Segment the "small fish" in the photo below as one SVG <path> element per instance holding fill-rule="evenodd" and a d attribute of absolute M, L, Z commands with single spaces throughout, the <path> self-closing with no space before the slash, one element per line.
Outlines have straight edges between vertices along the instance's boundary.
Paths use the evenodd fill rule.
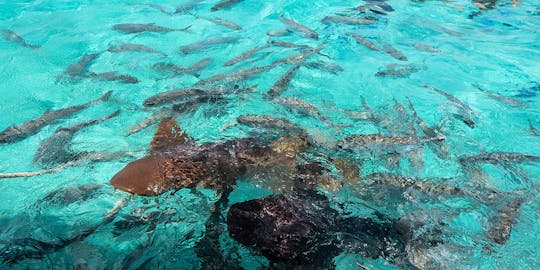
<path fill-rule="evenodd" d="M 420 43 L 416 43 L 412 45 L 419 50 L 435 53 L 439 53 L 443 52 L 434 47 Z"/>
<path fill-rule="evenodd" d="M 189 11 L 195 7 L 200 3 L 204 1 L 205 0 L 193 0 L 189 2 L 188 3 L 177 7 L 176 11 L 175 9 L 175 14 L 182 13 L 188 11 Z"/>
<path fill-rule="evenodd" d="M 212 38 L 202 41 L 194 43 L 180 47 L 180 51 L 182 54 L 186 54 L 190 53 L 194 51 L 200 50 L 204 48 L 216 45 L 226 44 L 235 42 L 241 39 L 242 38 L 236 37 L 221 37 L 217 38 Z"/>
<path fill-rule="evenodd" d="M 72 77 L 80 76 L 87 72 L 89 65 L 102 53 L 95 53 L 93 54 L 85 55 L 76 63 L 72 64 L 68 66 L 65 72 L 68 75 Z"/>
<path fill-rule="evenodd" d="M 536 156 L 527 154 L 511 152 L 492 152 L 488 153 L 483 153 L 478 155 L 462 157 L 457 160 L 462 164 L 469 163 L 485 163 L 496 164 L 502 162 L 507 163 L 526 162 L 530 161 L 531 162 L 540 162 L 540 156 Z"/>
<path fill-rule="evenodd" d="M 130 34 L 134 33 L 149 32 L 164 32 L 181 31 L 185 31 L 191 27 L 191 25 L 184 28 L 179 29 L 175 29 L 159 26 L 152 23 L 153 24 L 116 24 L 113 26 L 113 30 L 115 30 L 119 32 Z"/>
<path fill-rule="evenodd" d="M 358 34 L 352 32 L 348 34 L 351 35 L 357 42 L 358 43 L 362 44 L 368 48 L 369 48 L 376 51 L 382 51 L 382 49 L 378 47 L 372 42 Z"/>
<path fill-rule="evenodd" d="M 277 98 L 273 99 L 273 101 L 286 107 L 290 109 L 298 112 L 304 114 L 317 118 L 324 123 L 333 129 L 337 129 L 315 106 L 305 101 L 300 100 L 296 98 L 286 97 L 288 98 Z"/>
<path fill-rule="evenodd" d="M 535 136 L 540 138 L 540 132 L 537 128 L 536 129 L 533 125 L 531 120 L 529 119 L 528 118 L 529 126 L 529 131 Z"/>
<path fill-rule="evenodd" d="M 265 115 L 257 115 L 249 114 L 247 115 L 242 115 L 237 117 L 236 122 L 239 124 L 247 126 L 252 128 L 259 129 L 267 129 L 281 131 L 279 132 L 288 131 L 297 132 L 303 134 L 306 132 L 295 124 L 284 118 L 276 118 L 271 116 Z"/>
<path fill-rule="evenodd" d="M 398 60 L 402 61 L 406 61 L 408 60 L 407 57 L 388 43 L 385 42 L 379 38 L 378 41 L 379 43 L 383 45 L 383 50 L 388 54 Z"/>
<path fill-rule="evenodd" d="M 231 6 L 236 3 L 244 1 L 242 0 L 224 0 L 214 5 L 210 10 L 213 12 L 222 9 L 227 8 Z"/>
<path fill-rule="evenodd" d="M 509 239 L 511 234 L 512 229 L 517 222 L 517 219 L 519 215 L 519 211 L 524 201 L 522 198 L 518 198 L 511 201 L 504 207 L 498 211 L 494 217 L 490 219 L 490 227 L 487 233 L 488 237 L 493 241 L 498 244 L 502 244 L 506 243 Z"/>
<path fill-rule="evenodd" d="M 280 30 L 270 30 L 265 33 L 269 36 L 272 36 L 277 37 L 289 35 L 292 32 L 286 29 L 282 29 Z"/>
<path fill-rule="evenodd" d="M 97 73 L 91 72 L 87 75 L 86 75 L 82 77 L 91 78 L 99 78 L 106 81 L 119 81 L 123 83 L 132 84 L 138 83 L 139 81 L 137 78 L 130 75 L 120 74 L 122 75 L 116 75 L 118 71 L 109 71 L 111 72 Z"/>
<path fill-rule="evenodd" d="M 230 66 L 235 64 L 245 59 L 250 57 L 256 53 L 269 47 L 270 44 L 266 45 L 257 47 L 254 48 L 244 52 L 230 60 L 225 63 L 224 66 Z"/>
<path fill-rule="evenodd" d="M 56 110 L 48 110 L 44 112 L 41 116 L 35 119 L 30 120 L 20 125 L 16 126 L 12 126 L 7 128 L 0 132 L 0 144 L 17 142 L 37 133 L 44 127 L 60 119 L 67 117 L 93 105 L 101 102 L 107 101 L 110 97 L 112 91 L 110 91 L 105 93 L 102 97 L 84 104 L 74 106 L 62 109 Z"/>
<path fill-rule="evenodd" d="M 71 143 L 75 134 L 80 130 L 89 126 L 96 125 L 119 115 L 120 111 L 117 111 L 107 116 L 82 123 L 69 127 L 62 127 L 55 130 L 54 134 L 50 136 L 47 140 L 43 141 L 34 156 L 33 162 L 38 163 L 46 167 L 64 164 L 81 158 L 84 153 L 76 153 L 71 148 Z"/>
<path fill-rule="evenodd" d="M 152 69 L 158 72 L 167 73 L 175 73 L 179 71 L 186 69 L 173 63 L 165 62 L 160 62 L 153 65 L 152 64 Z"/>
<path fill-rule="evenodd" d="M 366 19 L 350 17 L 337 15 L 334 16 L 328 16 L 322 19 L 321 22 L 325 23 L 329 22 L 346 24 L 353 25 L 362 25 L 375 24 L 378 22 L 370 19 Z"/>
<path fill-rule="evenodd" d="M 172 15 L 173 13 L 166 7 L 161 5 L 155 4 L 145 4 L 145 5 L 157 10 L 158 10 L 163 13 L 168 15 Z"/>
<path fill-rule="evenodd" d="M 45 257 L 48 254 L 56 252 L 72 244 L 82 241 L 94 233 L 100 227 L 108 224 L 114 220 L 122 208 L 126 205 L 127 199 L 124 198 L 117 201 L 113 208 L 108 211 L 107 213 L 99 223 L 88 228 L 77 234 L 67 238 L 58 238 L 48 242 L 37 240 L 33 238 L 22 238 L 10 240 L 0 251 L 0 262 L 5 264 L 12 265 L 24 259 L 37 259 Z"/>
<path fill-rule="evenodd" d="M 379 187 L 389 187 L 405 189 L 412 188 L 419 190 L 427 194 L 432 195 L 453 195 L 453 196 L 466 194 L 460 189 L 456 187 L 435 183 L 430 179 L 423 179 L 407 177 L 400 175 L 396 174 L 380 173 L 372 173 L 361 178 L 363 182 L 368 185 L 373 185 Z"/>
<path fill-rule="evenodd" d="M 509 106 L 514 107 L 525 107 L 528 106 L 515 99 L 492 93 L 481 88 L 477 85 L 472 85 L 475 87 L 480 91 L 485 94 Z"/>
<path fill-rule="evenodd" d="M 438 133 L 432 128 L 427 125 L 418 115 L 410 100 L 408 98 L 408 104 L 411 111 L 413 117 L 417 124 L 422 130 L 425 135 L 429 137 L 436 137 Z M 444 153 L 444 147 L 441 141 L 437 141 L 433 142 L 439 147 L 435 152 L 440 158 L 444 158 L 446 157 L 446 153 Z"/>
<path fill-rule="evenodd" d="M 0 33 L 6 40 L 13 41 L 24 47 L 29 48 L 36 49 L 40 47 L 41 46 L 28 44 L 25 40 L 14 32 L 10 30 L 4 29 L 0 29 Z"/>
<path fill-rule="evenodd" d="M 172 117 L 172 114 L 170 108 L 162 108 L 155 111 L 148 117 L 144 119 L 140 122 L 136 124 L 131 126 L 127 132 L 126 131 L 125 136 L 129 136 L 138 132 L 146 128 L 167 118 Z"/>
<path fill-rule="evenodd" d="M 318 40 L 318 34 L 313 30 L 307 27 L 302 25 L 291 19 L 285 19 L 281 13 L 279 16 L 280 21 L 286 25 L 298 31 L 308 38 L 312 38 L 313 39 Z"/>
<path fill-rule="evenodd" d="M 315 62 L 309 62 L 304 64 L 305 67 L 312 69 L 318 69 L 326 71 L 333 74 L 336 74 L 345 70 L 339 65 L 335 63 L 328 62 L 322 61 L 317 61 Z"/>
<path fill-rule="evenodd" d="M 381 71 L 378 71 L 375 75 L 375 76 L 380 77 L 400 77 L 400 78 L 409 76 L 410 74 L 415 73 L 419 71 L 419 69 L 415 67 L 405 67 L 407 68 L 393 69 L 389 69 Z"/>
<path fill-rule="evenodd" d="M 418 146 L 429 142 L 446 140 L 444 136 L 440 135 L 436 137 L 411 137 L 393 136 L 377 134 L 363 134 L 361 135 L 352 135 L 341 140 L 337 144 L 340 149 L 359 151 L 367 151 L 371 153 L 387 153 L 392 152 L 401 153 L 410 151 Z"/>
<path fill-rule="evenodd" d="M 297 64 L 285 73 L 279 80 L 275 82 L 273 86 L 268 90 L 267 95 L 273 98 L 279 96 L 287 87 L 296 74 L 298 70 L 301 66 L 301 64 Z"/>
<path fill-rule="evenodd" d="M 85 201 L 95 196 L 96 192 L 103 187 L 103 185 L 97 184 L 85 184 L 79 186 L 59 189 L 54 191 L 50 193 L 40 200 L 40 202 L 46 202 L 50 204 L 67 205 L 79 201 Z"/>
<path fill-rule="evenodd" d="M 275 60 L 272 64 L 275 65 L 285 64 L 296 65 L 303 65 L 307 59 L 313 55 L 314 54 L 316 54 L 325 55 L 319 52 L 325 48 L 325 44 L 322 44 L 314 48 L 309 46 L 305 48 L 302 52 L 288 56 L 282 59 Z"/>
<path fill-rule="evenodd" d="M 195 63 L 191 66 L 187 68 L 183 68 L 179 67 L 178 68 L 174 73 L 167 77 L 168 79 L 173 78 L 182 74 L 190 73 L 193 74 L 207 67 L 213 61 L 212 58 L 203 58 Z"/>
<path fill-rule="evenodd" d="M 471 128 L 474 128 L 475 124 L 473 120 L 469 118 L 469 115 L 473 115 L 475 116 L 478 114 L 467 105 L 462 102 L 454 96 L 446 92 L 432 86 L 425 83 L 424 82 L 424 87 L 425 87 L 434 91 L 445 97 L 450 101 L 454 103 L 463 113 L 461 114 L 457 114 L 456 116 Z"/>
<path fill-rule="evenodd" d="M 166 57 L 167 55 L 164 53 L 151 48 L 147 46 L 141 44 L 127 43 L 122 43 L 122 44 L 114 46 L 108 47 L 107 51 L 115 53 L 126 52 L 130 51 L 139 52 L 144 52 L 160 54 Z"/>
<path fill-rule="evenodd" d="M 195 88 L 188 88 L 186 89 L 181 89 L 173 90 L 162 93 L 152 96 L 148 98 L 143 102 L 143 106 L 148 107 L 160 105 L 165 103 L 169 103 L 175 100 L 185 99 L 189 99 L 194 97 L 205 96 L 209 94 L 206 90 Z"/>
<path fill-rule="evenodd" d="M 245 69 L 230 73 L 224 73 L 215 75 L 206 79 L 201 80 L 195 85 L 202 86 L 225 80 L 229 82 L 234 81 L 242 80 L 246 78 L 251 75 L 259 73 L 273 68 L 279 65 L 281 63 L 272 63 L 272 64 L 264 66 L 257 67 Z"/>
<path fill-rule="evenodd" d="M 268 44 L 279 47 L 288 48 L 312 48 L 309 46 L 304 44 L 300 44 L 289 42 L 279 41 L 271 39 L 269 39 Z"/>
<path fill-rule="evenodd" d="M 217 24 L 219 24 L 234 30 L 242 30 L 242 27 L 235 23 L 234 22 L 219 18 L 215 17 L 211 18 L 208 18 L 196 15 L 192 15 L 195 16 L 197 18 L 213 22 Z"/>

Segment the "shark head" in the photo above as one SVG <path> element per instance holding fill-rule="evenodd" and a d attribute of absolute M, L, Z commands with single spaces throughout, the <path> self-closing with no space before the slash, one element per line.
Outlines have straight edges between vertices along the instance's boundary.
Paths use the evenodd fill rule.
<path fill-rule="evenodd" d="M 132 162 L 128 164 L 111 178 L 110 182 L 113 187 L 130 193 L 146 196 L 153 196 L 161 194 L 169 189 L 165 180 L 161 173 L 160 166 L 160 158 L 156 156 L 148 156 Z"/>

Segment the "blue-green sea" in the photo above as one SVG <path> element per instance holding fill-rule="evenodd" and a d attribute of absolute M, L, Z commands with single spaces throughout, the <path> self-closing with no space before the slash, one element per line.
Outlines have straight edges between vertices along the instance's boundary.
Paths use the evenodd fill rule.
<path fill-rule="evenodd" d="M 444 184 L 521 197 L 523 202 L 513 217 L 510 235 L 505 243 L 495 243 L 487 236 L 493 214 L 509 200 L 485 204 L 464 196 L 423 195 L 423 200 L 412 189 L 386 198 L 378 189 L 369 190 L 372 201 L 358 195 L 362 182 L 337 188 L 319 188 L 335 208 L 355 216 L 368 215 L 373 207 L 396 218 L 412 216 L 443 232 L 442 244 L 422 249 L 414 264 L 421 269 L 540 269 L 540 162 L 508 162 L 479 164 L 471 173 L 458 163 L 459 158 L 492 152 L 512 152 L 540 157 L 540 0 L 496 1 L 477 4 L 467 0 L 445 1 L 410 1 L 404 0 L 372 1 L 316 0 L 240 1 L 222 9 L 210 11 L 220 1 L 168 0 L 162 1 L 0 0 L 0 29 L 14 32 L 32 48 L 0 35 L 0 131 L 39 117 L 47 110 L 55 110 L 86 103 L 112 90 L 110 99 L 45 125 L 40 131 L 16 142 L 0 144 L 0 174 L 40 171 L 49 168 L 33 161 L 37 150 L 58 128 L 71 126 L 120 111 L 119 116 L 79 130 L 70 142 L 73 152 L 117 153 L 117 157 L 98 161 L 85 161 L 37 176 L 0 179 L 0 252 L 0 269 L 198 269 L 202 266 L 194 248 L 205 235 L 205 225 L 220 194 L 211 189 L 181 189 L 153 197 L 131 196 L 113 221 L 98 227 L 91 235 L 52 251 L 35 243 L 24 246 L 24 239 L 56 244 L 100 223 L 115 203 L 129 194 L 111 187 L 109 180 L 128 163 L 147 155 L 157 122 L 127 137 L 129 129 L 160 109 L 142 106 L 145 98 L 171 90 L 194 87 L 197 82 L 215 75 L 267 65 L 302 51 L 302 47 L 288 48 L 271 45 L 230 67 L 223 64 L 251 48 L 268 45 L 270 39 L 315 47 L 325 44 L 319 54 L 310 55 L 279 96 L 296 98 L 312 104 L 335 128 L 316 117 L 301 114 L 267 98 L 266 92 L 294 65 L 286 63 L 232 82 L 216 82 L 211 89 L 256 88 L 250 92 L 231 96 L 226 102 L 204 103 L 188 111 L 172 114 L 179 126 L 199 144 L 253 136 L 253 129 L 240 125 L 223 129 L 241 115 L 254 114 L 285 118 L 306 130 L 312 139 L 330 148 L 338 141 L 354 134 L 426 136 L 414 121 L 409 101 L 425 124 L 444 133 L 445 159 L 438 156 L 430 145 L 422 145 L 411 152 L 389 155 L 346 153 L 360 164 L 360 177 L 377 172 L 392 173 L 419 179 L 445 179 Z M 224 230 L 220 238 L 219 252 L 237 262 L 236 267 L 247 269 L 266 269 L 271 263 L 261 254 L 232 240 Z M 229 205 L 281 192 L 269 182 L 239 178 L 230 197 Z M 344 252 L 333 259 L 337 269 L 399 269 L 391 261 Z M 207 67 L 168 79 L 172 72 L 157 69 L 155 63 L 169 63 L 186 68 L 205 58 L 213 59 Z M 125 33 L 113 28 L 116 24 L 152 24 L 182 31 Z M 100 187 L 88 193 L 76 193 L 71 200 L 53 200 L 48 193 L 94 183 Z M 211 38 L 235 37 L 240 39 L 181 54 L 180 47 Z M 65 70 L 86 55 L 100 53 L 78 76 L 70 76 Z M 109 47 L 125 43 L 142 44 L 160 53 L 134 51 L 110 52 Z M 279 20 L 281 15 L 317 32 L 317 41 Z M 330 22 L 323 19 L 330 15 L 374 21 L 368 24 Z M 38 252 L 12 262 L 7 259 L 17 246 Z M 111 71 L 138 79 L 134 84 L 98 76 Z M 212 17 L 236 23 L 241 31 L 213 22 Z M 352 32 L 378 46 L 378 52 L 357 41 Z M 470 112 L 430 87 L 438 88 L 470 108 Z M 412 72 L 379 77 L 384 70 L 408 70 Z M 390 46 L 407 58 L 400 60 L 386 52 Z M 465 115 L 475 121 L 473 129 L 459 119 Z M 194 4 L 190 10 L 175 13 L 177 7 Z M 378 121 L 365 120 L 367 114 L 377 115 Z M 500 98 L 520 103 L 512 107 Z M 267 32 L 286 29 L 273 37 Z"/>

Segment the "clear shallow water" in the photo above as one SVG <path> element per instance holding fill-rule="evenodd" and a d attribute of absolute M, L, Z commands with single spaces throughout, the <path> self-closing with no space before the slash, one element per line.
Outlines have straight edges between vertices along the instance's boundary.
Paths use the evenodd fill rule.
<path fill-rule="evenodd" d="M 0 43 L 0 112 L 0 129 L 38 117 L 48 108 L 57 109 L 87 102 L 112 89 L 112 101 L 96 105 L 46 127 L 37 134 L 17 143 L 0 145 L 0 172 L 37 171 L 41 168 L 32 162 L 35 151 L 56 129 L 104 116 L 120 108 L 121 114 L 116 118 L 80 131 L 74 138 L 73 148 L 79 151 L 133 152 L 133 156 L 107 162 L 84 163 L 57 173 L 28 178 L 2 179 L 0 183 L 1 241 L 29 237 L 45 241 L 73 235 L 97 223 L 124 193 L 114 191 L 107 181 L 127 163 L 146 154 L 155 126 L 128 137 L 123 136 L 129 127 L 151 114 L 140 105 L 147 97 L 170 89 L 189 87 L 198 81 L 198 77 L 189 74 L 172 79 L 155 81 L 164 76 L 151 68 L 158 61 L 187 66 L 205 57 L 213 58 L 211 65 L 199 72 L 201 79 L 229 71 L 264 65 L 296 52 L 274 46 L 267 57 L 252 63 L 243 62 L 229 68 L 222 64 L 243 51 L 267 43 L 266 31 L 285 28 L 278 18 L 280 12 L 317 31 L 321 40 L 316 41 L 292 34 L 276 39 L 315 46 L 323 42 L 327 44 L 322 53 L 332 56 L 331 60 L 318 55 L 311 59 L 335 62 L 344 69 L 337 74 L 302 67 L 283 95 L 300 98 L 313 104 L 335 124 L 344 126 L 337 135 L 317 120 L 289 112 L 279 105 L 263 99 L 263 95 L 291 66 L 284 65 L 255 76 L 243 83 L 258 86 L 254 92 L 228 103 L 225 108 L 208 112 L 212 105 L 204 105 L 194 112 L 176 116 L 180 126 L 200 142 L 245 136 L 248 129 L 237 127 L 221 132 L 220 128 L 242 114 L 270 114 L 288 118 L 309 130 L 311 134 L 340 138 L 353 134 L 378 133 L 395 134 L 400 126 L 393 98 L 405 104 L 409 97 L 421 118 L 432 127 L 446 121 L 444 131 L 450 155 L 448 160 L 438 159 L 427 147 L 422 156 L 423 167 L 407 166 L 406 160 L 398 167 L 390 169 L 385 161 L 376 160 L 365 163 L 361 174 L 384 171 L 419 177 L 452 177 L 457 185 L 481 182 L 473 177 L 465 177 L 456 161 L 457 157 L 495 151 L 516 152 L 540 155 L 540 139 L 529 132 L 528 118 L 540 129 L 540 112 L 539 1 L 524 1 L 514 8 L 506 2 L 469 20 L 468 15 L 478 10 L 469 1 L 416 3 L 407 1 L 388 1 L 395 11 L 380 17 L 382 24 L 357 26 L 321 23 L 321 19 L 358 5 L 352 1 L 243 1 L 228 9 L 210 13 L 213 1 L 203 2 L 192 10 L 194 14 L 207 17 L 215 16 L 236 22 L 245 30 L 237 31 L 186 14 L 168 15 L 138 1 L 19 1 L 3 1 L 0 6 L 0 29 L 9 29 L 41 48 L 33 50 L 3 39 Z M 503 245 L 491 244 L 485 235 L 491 208 L 484 205 L 472 205 L 468 199 L 442 199 L 429 202 L 403 201 L 388 207 L 388 211 L 400 215 L 430 213 L 434 220 L 443 220 L 449 245 L 432 251 L 441 268 L 494 269 L 537 269 L 540 238 L 538 192 L 539 165 L 533 163 L 517 166 L 530 177 L 528 182 L 516 182 L 497 166 L 484 166 L 485 179 L 480 184 L 502 191 L 523 190 L 526 198 L 509 241 Z M 120 212 L 120 217 L 142 207 L 149 213 L 175 211 L 169 222 L 159 223 L 148 248 L 131 266 L 135 268 L 151 256 L 150 267 L 191 269 L 199 264 L 192 246 L 204 234 L 204 224 L 217 197 L 211 190 L 203 190 L 205 196 L 191 194 L 187 189 L 157 198 L 136 198 Z M 85 261 L 92 269 L 121 268 L 123 260 L 149 238 L 144 228 L 134 228 L 112 238 L 113 224 L 101 227 L 90 237 L 51 254 L 40 260 L 24 260 L 15 265 L 0 264 L 0 268 L 68 268 Z M 137 77 L 140 83 L 129 84 L 91 79 L 58 82 L 56 78 L 83 55 L 102 51 L 121 42 L 145 44 L 168 55 L 140 53 L 103 53 L 88 68 L 94 73 L 113 71 Z M 104 184 L 90 199 L 65 205 L 39 202 L 53 190 L 87 183 Z M 478 113 L 475 129 L 471 129 L 452 116 L 457 107 L 442 96 L 422 86 L 424 82 L 451 93 Z M 358 110 L 362 104 L 362 97 L 390 121 L 390 130 L 366 121 L 355 121 L 339 109 Z M 151 23 L 176 29 L 192 25 L 188 32 L 122 34 L 111 29 L 117 23 Z M 408 61 L 399 61 L 384 53 L 370 50 L 350 37 L 348 32 L 355 32 L 376 43 L 378 37 L 407 56 Z M 214 37 L 242 37 L 238 42 L 184 55 L 178 53 L 180 46 Z M 271 192 L 246 179 L 232 194 L 231 203 L 264 196 Z M 352 254 L 344 254 L 335 259 L 338 269 L 350 269 L 360 262 L 369 268 L 393 268 L 381 260 L 371 261 Z M 415 64 L 421 67 L 419 71 L 403 78 L 379 77 L 373 75 L 390 64 Z M 224 243 L 238 248 L 243 267 L 254 268 L 265 263 L 265 259 L 225 238 Z M 488 91 L 519 100 L 527 106 L 513 109 L 477 90 L 472 84 L 477 84 Z M 362 204 L 347 190 L 327 194 L 335 201 L 351 201 L 351 211 L 362 213 Z M 437 48 L 440 53 L 422 51 L 413 47 L 416 42 Z M 175 0 L 156 3 L 173 11 L 180 3 Z"/>

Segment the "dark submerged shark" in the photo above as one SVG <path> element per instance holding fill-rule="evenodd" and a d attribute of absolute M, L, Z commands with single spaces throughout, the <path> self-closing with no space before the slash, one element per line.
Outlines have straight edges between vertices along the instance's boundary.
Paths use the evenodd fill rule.
<path fill-rule="evenodd" d="M 382 258 L 403 267 L 413 267 L 406 259 L 407 234 L 401 231 L 404 227 L 396 221 L 380 216 L 379 221 L 370 218 L 350 217 L 344 217 L 336 210 L 330 207 L 330 203 L 325 196 L 314 192 L 310 194 L 288 195 L 276 195 L 234 204 L 230 208 L 227 217 L 227 226 L 229 235 L 238 242 L 257 251 L 270 260 L 272 269 L 334 269 L 333 258 L 343 252 L 356 253 L 368 258 Z"/>

